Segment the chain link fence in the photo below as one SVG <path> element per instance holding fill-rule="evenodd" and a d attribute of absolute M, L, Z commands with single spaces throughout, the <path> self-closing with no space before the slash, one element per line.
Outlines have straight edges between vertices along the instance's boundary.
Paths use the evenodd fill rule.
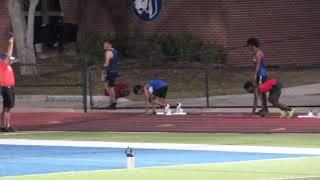
<path fill-rule="evenodd" d="M 294 107 L 320 107 L 320 79 L 317 77 L 320 77 L 319 66 L 315 65 L 312 67 L 267 67 L 269 79 L 277 79 L 281 81 L 283 85 L 281 100 L 284 103 Z M 253 72 L 253 68 L 220 67 L 209 71 L 209 96 L 210 107 L 215 108 L 241 108 L 252 107 L 253 101 L 253 94 L 248 94 L 242 89 L 244 82 L 252 78 Z"/>
<path fill-rule="evenodd" d="M 184 104 L 184 106 L 191 107 L 200 107 L 204 108 L 209 106 L 207 99 L 208 95 L 207 84 L 208 86 L 207 68 L 203 67 L 182 67 L 160 68 L 139 68 L 127 68 L 121 69 L 120 75 L 117 81 L 128 84 L 130 93 L 128 97 L 118 99 L 118 108 L 144 108 L 145 106 L 143 96 L 135 95 L 132 90 L 133 86 L 138 84 L 143 85 L 151 80 L 158 79 L 165 80 L 169 84 L 167 96 L 167 103 L 173 104 L 180 102 Z M 103 97 L 105 84 L 104 68 L 93 67 L 89 69 L 89 83 L 90 105 L 91 109 L 103 109 L 109 106 L 109 98 L 104 96 Z"/>
<path fill-rule="evenodd" d="M 16 108 L 21 110 L 30 111 L 40 111 L 43 109 L 59 109 L 63 111 L 65 109 L 87 109 L 84 105 L 83 87 L 85 86 L 84 75 L 85 75 L 83 66 L 78 64 L 70 64 L 66 65 L 60 64 L 38 64 L 34 65 L 30 64 L 14 64 L 13 67 L 15 73 L 16 85 L 15 89 L 16 93 Z M 29 68 L 36 69 L 37 73 L 38 74 L 30 76 L 26 75 L 22 76 L 21 73 L 23 68 L 27 69 Z"/>
<path fill-rule="evenodd" d="M 253 98 L 253 94 L 248 94 L 242 89 L 243 83 L 252 77 L 253 68 L 243 67 L 210 66 L 184 67 L 151 67 L 147 68 L 143 67 L 121 68 L 120 75 L 117 81 L 128 84 L 130 92 L 129 96 L 118 99 L 117 107 L 120 109 L 137 109 L 145 107 L 143 96 L 135 95 L 132 91 L 133 86 L 137 84 L 144 84 L 153 79 L 161 79 L 167 81 L 169 85 L 167 96 L 167 102 L 174 105 L 179 102 L 186 108 L 247 108 L 252 107 Z M 109 97 L 104 94 L 105 83 L 104 68 L 97 66 L 86 66 L 79 64 L 67 64 L 63 65 L 53 64 L 21 65 L 13 65 L 16 76 L 16 108 L 28 111 L 40 111 L 43 109 L 58 109 L 62 111 L 70 109 L 82 111 L 86 112 L 88 107 L 92 110 L 98 109 L 102 110 L 109 106 L 110 102 Z M 320 107 L 320 76 L 319 65 L 305 67 L 268 67 L 269 75 L 269 79 L 277 79 L 281 80 L 284 86 L 282 92 L 281 101 L 291 106 L 298 107 Z M 37 76 L 21 76 L 21 70 L 22 66 L 29 67 L 36 67 L 38 72 Z"/>
<path fill-rule="evenodd" d="M 253 98 L 253 94 L 247 94 L 242 87 L 245 81 L 249 80 L 253 73 L 253 69 L 246 67 L 223 67 L 225 66 L 207 67 L 180 67 L 158 68 L 130 68 L 122 69 L 118 81 L 126 83 L 130 86 L 131 93 L 128 97 L 118 99 L 118 108 L 144 108 L 144 100 L 142 96 L 137 96 L 132 93 L 132 87 L 137 84 L 142 84 L 154 79 L 161 79 L 167 81 L 169 85 L 167 96 L 167 102 L 173 104 L 180 102 L 187 108 L 245 108 L 252 107 Z M 281 80 L 284 86 L 281 101 L 295 107 L 320 107 L 320 78 L 319 66 L 315 66 L 311 67 L 269 67 L 269 79 L 276 79 Z M 104 91 L 104 68 L 93 67 L 88 70 L 88 74 L 90 101 L 90 109 L 105 109 L 109 104 L 109 98 L 103 95 Z"/>

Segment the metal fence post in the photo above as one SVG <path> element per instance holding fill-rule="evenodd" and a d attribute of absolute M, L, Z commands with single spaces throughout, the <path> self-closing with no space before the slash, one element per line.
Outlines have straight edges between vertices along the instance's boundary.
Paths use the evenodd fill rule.
<path fill-rule="evenodd" d="M 92 76 L 92 68 L 88 68 L 88 79 L 89 93 L 89 97 L 90 109 L 92 110 L 94 108 L 93 95 L 93 86 L 94 82 L 91 81 L 93 81 Z"/>
<path fill-rule="evenodd" d="M 209 108 L 210 107 L 209 96 L 209 79 L 208 72 L 209 74 L 208 68 L 208 66 L 205 71 L 205 89 L 206 93 L 205 91 L 206 95 L 206 108 Z"/>
<path fill-rule="evenodd" d="M 86 112 L 87 112 L 87 83 L 88 77 L 87 75 L 88 71 L 86 59 L 83 59 L 85 60 L 81 62 L 83 62 L 82 73 L 82 94 L 83 98 L 82 96 L 83 102 L 83 111 Z"/>

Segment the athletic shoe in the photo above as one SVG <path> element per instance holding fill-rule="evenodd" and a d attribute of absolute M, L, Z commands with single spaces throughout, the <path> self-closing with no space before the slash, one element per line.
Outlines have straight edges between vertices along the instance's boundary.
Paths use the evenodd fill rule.
<path fill-rule="evenodd" d="M 262 110 L 258 111 L 257 114 L 261 116 L 262 117 L 263 117 L 268 114 L 268 111 Z"/>
<path fill-rule="evenodd" d="M 108 109 L 115 110 L 116 110 L 116 103 L 112 103 L 108 108 Z"/>
<path fill-rule="evenodd" d="M 285 111 L 281 111 L 280 116 L 280 118 L 284 118 L 287 117 L 287 112 Z"/>
<path fill-rule="evenodd" d="M 0 132 L 7 132 L 7 129 L 3 127 L 1 129 L 0 127 Z"/>
<path fill-rule="evenodd" d="M 9 128 L 6 128 L 7 132 L 16 132 L 16 130 L 11 127 L 7 127 Z"/>
<path fill-rule="evenodd" d="M 269 110 L 268 109 L 262 109 L 257 112 L 259 113 L 265 114 L 269 113 Z"/>
<path fill-rule="evenodd" d="M 290 111 L 287 111 L 287 118 L 289 118 L 293 117 L 295 110 L 293 107 Z"/>

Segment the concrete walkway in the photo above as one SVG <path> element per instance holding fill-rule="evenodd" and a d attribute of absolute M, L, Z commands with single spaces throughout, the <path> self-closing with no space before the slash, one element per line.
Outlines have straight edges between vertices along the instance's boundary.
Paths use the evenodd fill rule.
<path fill-rule="evenodd" d="M 67 112 L 82 111 L 83 104 L 82 101 L 82 96 L 60 96 L 38 95 L 25 95 L 21 96 L 17 95 L 14 111 L 19 112 Z M 281 101 L 286 104 L 294 106 L 302 106 L 306 105 L 311 106 L 320 106 L 320 83 L 293 87 L 283 89 L 283 96 L 281 97 Z M 210 105 L 211 107 L 220 106 L 251 106 L 253 98 L 251 94 L 235 94 L 237 95 L 213 96 L 209 97 Z M 191 106 L 206 107 L 206 97 L 199 97 L 197 98 L 168 99 L 168 102 L 173 104 L 179 102 L 183 103 L 185 107 Z M 250 108 L 233 109 L 227 108 L 212 108 L 208 109 L 205 108 L 201 109 L 195 109 L 195 111 L 214 112 L 250 112 Z M 118 101 L 118 107 L 144 107 L 144 101 L 132 101 L 121 97 Z M 109 100 L 109 98 L 105 96 L 94 96 L 94 107 L 107 107 Z M 318 108 L 312 108 L 315 112 L 320 112 L 320 107 Z M 302 113 L 308 110 L 311 108 L 301 108 Z M 89 101 L 89 97 L 87 97 L 88 103 L 88 107 L 90 107 Z M 133 111 L 131 110 L 116 110 L 119 111 Z M 144 111 L 142 110 L 133 110 L 136 111 Z"/>

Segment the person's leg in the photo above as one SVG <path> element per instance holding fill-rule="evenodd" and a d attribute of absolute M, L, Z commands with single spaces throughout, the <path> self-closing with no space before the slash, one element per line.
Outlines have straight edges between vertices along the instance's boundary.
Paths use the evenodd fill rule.
<path fill-rule="evenodd" d="M 291 118 L 294 114 L 295 109 L 294 111 L 294 109 L 289 107 L 286 105 L 279 102 L 280 94 L 276 93 L 270 93 L 269 98 L 269 102 L 272 104 L 276 107 L 280 109 L 281 109 L 281 116 L 279 117 L 284 117 Z"/>
<path fill-rule="evenodd" d="M 109 94 L 111 101 L 112 105 L 114 103 L 116 103 L 116 99 L 115 94 L 114 86 L 110 87 L 109 88 Z"/>
<path fill-rule="evenodd" d="M 1 114 L 1 125 L 0 129 L 1 127 L 0 131 L 3 132 L 6 130 L 5 121 L 6 121 L 5 118 L 5 114 L 4 107 Z"/>
<path fill-rule="evenodd" d="M 10 123 L 11 121 L 11 112 L 10 114 L 11 108 L 5 108 L 5 112 L 4 110 L 5 114 L 6 124 L 6 131 L 9 132 L 15 132 L 17 131 L 13 128 L 12 128 Z"/>
<path fill-rule="evenodd" d="M 115 91 L 113 86 L 112 85 L 111 87 L 109 82 L 107 83 L 106 83 L 105 87 L 106 93 L 110 98 L 111 103 L 115 103 L 116 102 Z"/>
<path fill-rule="evenodd" d="M 109 92 L 108 83 L 107 80 L 104 84 L 104 92 L 105 96 L 109 96 Z"/>
<path fill-rule="evenodd" d="M 268 112 L 267 101 L 267 94 L 265 93 L 261 93 L 260 96 L 261 103 L 262 107 L 262 111 L 267 112 Z"/>
<path fill-rule="evenodd" d="M 282 110 L 283 111 L 289 111 L 292 109 L 290 108 L 286 105 L 283 104 L 279 102 L 279 99 L 281 95 L 281 90 L 277 88 L 270 92 L 268 100 L 269 100 L 269 101 L 273 106 L 278 108 Z"/>
<path fill-rule="evenodd" d="M 259 93 L 259 97 L 261 104 L 262 108 L 260 112 L 261 113 L 268 113 L 269 111 L 267 105 L 267 94 L 265 93 Z M 258 76 L 257 79 L 257 84 L 259 85 L 267 81 L 268 77 L 267 79 L 267 76 Z"/>
<path fill-rule="evenodd" d="M 163 98 L 156 97 L 153 101 L 155 105 L 159 106 L 160 107 L 165 107 L 166 103 L 165 105 L 165 99 Z"/>
<path fill-rule="evenodd" d="M 6 128 L 8 132 L 15 132 L 15 131 L 11 126 L 11 109 L 14 107 L 15 103 L 15 92 L 14 88 L 9 88 L 8 91 L 8 100 L 6 105 L 4 109 L 5 117 L 5 122 Z"/>
<path fill-rule="evenodd" d="M 109 107 L 109 108 L 114 109 L 116 108 L 116 99 L 114 87 L 116 78 L 117 77 L 117 73 L 109 73 L 111 72 L 107 73 L 106 82 L 107 87 L 106 87 L 108 94 L 110 98 L 111 103 Z"/>
<path fill-rule="evenodd" d="M 161 107 L 165 107 L 166 105 L 165 100 L 168 87 L 163 87 L 159 89 L 154 92 L 154 94 L 157 98 L 156 101 L 157 105 Z"/>
<path fill-rule="evenodd" d="M 6 107 L 5 109 L 4 107 L 4 116 L 5 122 L 4 120 L 5 124 L 4 122 L 6 128 L 8 128 L 6 129 L 10 128 L 10 121 L 11 117 L 10 112 L 11 109 Z"/>
<path fill-rule="evenodd" d="M 1 127 L 0 131 L 2 132 L 5 132 L 6 130 L 6 120 L 5 107 L 7 103 L 7 92 L 5 88 L 2 88 L 1 91 L 3 99 L 3 106 L 1 116 L 1 125 L 0 129 Z"/>

